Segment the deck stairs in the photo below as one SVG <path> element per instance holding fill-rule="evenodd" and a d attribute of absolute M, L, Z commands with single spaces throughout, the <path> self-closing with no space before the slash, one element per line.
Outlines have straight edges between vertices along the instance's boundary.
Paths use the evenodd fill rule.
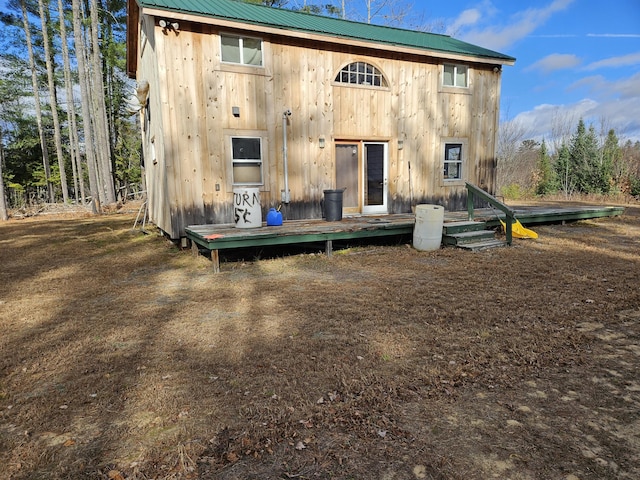
<path fill-rule="evenodd" d="M 497 238 L 495 231 L 487 228 L 486 222 L 478 221 L 454 221 L 443 223 L 443 231 L 442 244 L 445 246 L 451 246 L 468 250 L 476 251 L 481 250 L 506 246 L 506 242 Z"/>

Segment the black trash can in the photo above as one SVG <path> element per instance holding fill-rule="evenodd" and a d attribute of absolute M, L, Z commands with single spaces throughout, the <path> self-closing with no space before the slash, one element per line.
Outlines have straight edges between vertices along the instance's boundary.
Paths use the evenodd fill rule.
<path fill-rule="evenodd" d="M 343 193 L 345 189 L 324 190 L 324 216 L 327 221 L 338 221 L 342 220 L 343 200 Z"/>

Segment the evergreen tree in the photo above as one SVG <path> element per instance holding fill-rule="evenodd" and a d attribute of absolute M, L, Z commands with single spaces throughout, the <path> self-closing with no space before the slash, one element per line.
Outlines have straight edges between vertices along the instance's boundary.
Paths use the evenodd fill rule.
<path fill-rule="evenodd" d="M 619 145 L 619 141 L 613 129 L 610 129 L 602 150 L 601 171 L 603 183 L 606 183 L 607 187 L 606 191 L 610 191 L 611 185 L 619 185 L 626 166 L 622 163 L 622 151 Z"/>
<path fill-rule="evenodd" d="M 539 150 L 536 171 L 537 182 L 536 183 L 536 195 L 543 195 L 556 193 L 558 189 L 558 185 L 557 176 L 551 162 L 551 159 L 548 153 L 545 140 L 543 140 Z"/>
<path fill-rule="evenodd" d="M 571 155 L 568 147 L 564 144 L 562 144 L 558 153 L 558 157 L 555 164 L 555 169 L 559 185 L 561 189 L 567 197 L 573 194 L 576 188 L 575 181 L 572 174 Z"/>
<path fill-rule="evenodd" d="M 568 172 L 578 192 L 585 193 L 601 193 L 603 184 L 600 167 L 597 137 L 593 125 L 587 129 L 583 119 L 580 118 L 576 131 L 571 140 L 571 143 L 569 147 L 570 157 Z"/>
<path fill-rule="evenodd" d="M 0 220 L 4 221 L 8 220 L 8 213 L 5 188 L 3 172 L 4 168 L 4 153 L 3 138 L 2 127 L 0 124 Z"/>

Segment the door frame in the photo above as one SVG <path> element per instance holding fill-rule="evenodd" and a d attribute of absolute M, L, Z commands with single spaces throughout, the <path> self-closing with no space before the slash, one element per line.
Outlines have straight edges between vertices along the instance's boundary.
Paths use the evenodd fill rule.
<path fill-rule="evenodd" d="M 337 151 L 338 146 L 353 146 L 357 148 L 357 154 L 358 158 L 357 165 L 358 170 L 357 175 L 357 206 L 344 206 L 342 211 L 346 214 L 388 214 L 388 187 L 389 183 L 388 179 L 389 159 L 389 141 L 370 141 L 362 140 L 336 140 L 334 144 L 334 157 L 336 168 L 336 186 L 341 187 L 340 178 L 337 177 L 339 169 L 337 164 L 338 160 Z M 383 194 L 382 203 L 378 205 L 367 205 L 365 196 L 366 192 L 365 164 L 367 160 L 366 155 L 367 152 L 366 145 L 383 145 L 383 164 L 382 181 L 383 185 L 382 194 Z"/>
<path fill-rule="evenodd" d="M 388 214 L 388 186 L 389 142 L 375 141 L 361 141 L 362 149 L 361 167 L 363 171 L 360 196 L 362 201 L 362 214 Z M 367 191 L 365 183 L 367 182 L 366 174 L 364 176 L 364 168 L 367 161 L 366 154 L 367 150 L 366 145 L 380 145 L 383 147 L 382 196 L 382 203 L 378 205 L 366 205 L 365 196 Z"/>

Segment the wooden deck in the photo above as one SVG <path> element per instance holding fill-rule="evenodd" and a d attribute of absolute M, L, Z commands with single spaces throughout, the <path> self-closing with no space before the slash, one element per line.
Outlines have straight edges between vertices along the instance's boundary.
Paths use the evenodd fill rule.
<path fill-rule="evenodd" d="M 326 253 L 331 256 L 333 240 L 357 239 L 412 234 L 416 217 L 412 214 L 392 214 L 388 215 L 344 217 L 341 221 L 329 222 L 320 219 L 284 221 L 282 226 L 267 226 L 264 222 L 262 227 L 248 229 L 236 228 L 234 224 L 196 225 L 186 227 L 186 235 L 191 241 L 195 251 L 202 248 L 210 251 L 214 269 L 219 272 L 219 250 L 253 247 L 325 242 Z M 524 225 L 546 224 L 621 215 L 625 209 L 621 207 L 585 206 L 565 207 L 531 207 L 515 207 L 517 219 Z M 500 211 L 489 209 L 475 209 L 475 221 L 485 221 L 490 228 L 500 225 L 499 219 L 505 217 Z M 458 212 L 445 212 L 445 222 L 466 220 L 469 216 L 465 210 Z"/>

